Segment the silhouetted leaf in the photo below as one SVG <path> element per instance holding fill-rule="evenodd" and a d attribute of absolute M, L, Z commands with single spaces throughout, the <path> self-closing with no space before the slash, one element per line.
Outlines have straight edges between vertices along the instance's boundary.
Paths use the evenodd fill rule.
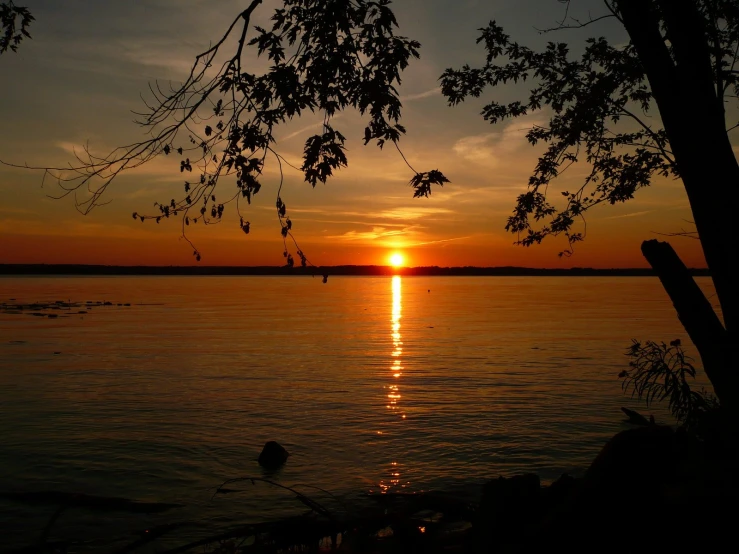
<path fill-rule="evenodd" d="M 12 0 L 7 0 L 9 1 L 0 3 L 0 26 L 3 30 L 0 34 L 0 54 L 6 53 L 9 48 L 13 52 L 17 52 L 18 46 L 24 38 L 31 38 L 28 28 L 34 19 L 29 10 L 24 7 L 16 6 Z"/>
<path fill-rule="evenodd" d="M 449 181 L 439 170 L 432 170 L 428 172 L 418 173 L 414 175 L 409 184 L 414 188 L 414 197 L 428 197 L 431 193 L 431 185 L 436 184 L 441 186 Z"/>

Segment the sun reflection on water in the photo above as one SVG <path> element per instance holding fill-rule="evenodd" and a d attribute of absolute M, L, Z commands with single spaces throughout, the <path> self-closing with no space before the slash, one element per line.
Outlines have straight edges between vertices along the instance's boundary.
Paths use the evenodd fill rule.
<path fill-rule="evenodd" d="M 402 354 L 402 344 L 400 331 L 401 307 L 401 276 L 394 276 L 392 279 L 392 314 L 391 321 L 393 350 L 391 354 L 393 361 L 391 371 L 394 379 L 399 379 L 402 374 L 401 356 Z M 397 404 L 401 397 L 397 382 L 394 382 L 388 387 L 390 391 L 388 395 L 390 409 L 397 410 L 398 408 Z"/>
<path fill-rule="evenodd" d="M 400 330 L 401 326 L 400 322 L 402 315 L 402 299 L 401 276 L 392 276 L 392 283 L 391 339 L 392 344 L 390 372 L 392 376 L 392 382 L 385 387 L 388 392 L 386 406 L 390 413 L 402 420 L 406 419 L 406 414 L 402 412 L 398 404 L 401 398 L 399 382 L 403 372 L 402 360 L 403 344 Z M 392 488 L 405 485 L 400 485 L 400 468 L 397 461 L 392 461 L 388 472 L 389 478 L 381 480 L 379 487 L 383 493 Z"/>

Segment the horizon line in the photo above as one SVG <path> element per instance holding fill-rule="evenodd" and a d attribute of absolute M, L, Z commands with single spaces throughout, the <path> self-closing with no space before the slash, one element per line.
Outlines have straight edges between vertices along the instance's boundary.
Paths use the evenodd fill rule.
<path fill-rule="evenodd" d="M 512 276 L 545 275 L 603 275 L 626 276 L 656 276 L 653 268 L 599 268 L 585 267 L 557 268 L 514 266 L 431 266 L 396 267 L 387 265 L 357 265 L 349 264 L 326 266 L 295 267 L 262 265 L 253 266 L 197 265 L 188 266 L 158 265 L 54 264 L 37 263 L 39 264 L 0 264 L 0 275 L 76 274 L 93 275 L 133 275 L 137 274 L 152 275 L 283 275 L 360 275 L 443 276 L 508 275 Z M 691 274 L 697 276 L 710 276 L 708 268 L 688 268 Z"/>

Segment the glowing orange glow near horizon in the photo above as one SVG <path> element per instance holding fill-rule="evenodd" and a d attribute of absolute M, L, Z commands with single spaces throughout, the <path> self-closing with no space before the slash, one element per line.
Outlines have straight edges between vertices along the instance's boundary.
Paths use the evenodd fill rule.
<path fill-rule="evenodd" d="M 389 256 L 389 261 L 392 266 L 397 268 L 405 266 L 405 258 L 402 253 L 395 252 Z"/>

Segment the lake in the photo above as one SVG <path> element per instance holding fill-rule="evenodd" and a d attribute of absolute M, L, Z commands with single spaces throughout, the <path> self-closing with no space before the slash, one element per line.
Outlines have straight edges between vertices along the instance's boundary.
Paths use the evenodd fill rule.
<path fill-rule="evenodd" d="M 84 535 L 92 546 L 129 537 L 132 532 L 163 521 L 195 520 L 210 528 L 304 511 L 289 492 L 261 483 L 235 486 L 240 492 L 213 497 L 213 487 L 232 477 L 265 477 L 325 498 L 319 487 L 356 503 L 367 493 L 465 487 L 500 475 L 533 471 L 549 482 L 565 472 L 581 475 L 605 441 L 625 426 L 619 407 L 637 405 L 622 394 L 618 373 L 627 367 L 626 349 L 632 338 L 689 341 L 656 277 L 332 277 L 323 285 L 319 277 L 30 277 L 0 277 L 0 302 L 73 301 L 113 302 L 85 310 L 58 310 L 55 318 L 0 312 L 0 491 L 66 491 L 186 505 L 160 516 L 102 515 L 69 509 L 55 526 L 54 536 Z M 0 547 L 35 542 L 55 508 L 0 503 L 0 528 L 16 531 L 0 534 Z M 264 442 L 277 439 L 292 455 L 280 472 L 266 474 L 255 461 Z M 666 422 L 664 410 L 638 408 Z M 710 278 L 698 278 L 699 284 L 711 294 Z"/>

